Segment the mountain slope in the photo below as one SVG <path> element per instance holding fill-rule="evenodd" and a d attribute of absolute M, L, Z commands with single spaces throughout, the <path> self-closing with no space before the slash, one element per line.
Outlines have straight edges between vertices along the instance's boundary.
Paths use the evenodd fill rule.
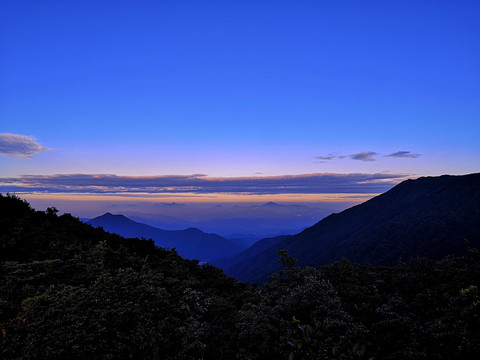
<path fill-rule="evenodd" d="M 301 359 L 326 359 L 326 349 L 334 349 L 337 355 L 329 358 L 386 359 L 477 359 L 480 352 L 480 307 L 475 305 L 478 301 L 478 280 L 480 276 L 480 252 L 473 250 L 463 257 L 450 257 L 437 261 L 419 260 L 391 268 L 357 266 L 344 259 L 321 270 L 291 266 L 293 262 L 285 253 L 282 259 L 286 267 L 262 288 L 246 285 L 226 276 L 217 268 L 182 258 L 175 252 L 155 247 L 152 240 L 127 239 L 81 222 L 68 213 L 58 216 L 55 208 L 37 211 L 15 196 L 0 194 L 0 359 L 100 360 L 109 359 L 183 360 L 188 359 L 285 359 L 290 358 Z"/>
<path fill-rule="evenodd" d="M 222 268 L 226 268 L 230 267 L 233 263 L 237 263 L 248 259 L 253 257 L 262 252 L 270 248 L 276 244 L 279 243 L 289 237 L 289 235 L 276 236 L 278 237 L 261 239 L 251 246 L 239 253 L 230 257 L 216 260 L 212 262 L 213 265 Z"/>
<path fill-rule="evenodd" d="M 480 243 L 480 173 L 461 176 L 428 177 L 404 181 L 387 192 L 368 201 L 337 214 L 332 214 L 313 226 L 294 236 L 287 238 L 256 255 L 250 258 L 232 259 L 233 265 L 225 269 L 226 273 L 243 280 L 258 282 L 264 282 L 270 274 L 279 269 L 277 251 L 286 248 L 292 256 L 298 258 L 300 265 L 323 266 L 345 257 L 356 263 L 370 263 L 374 265 L 393 265 L 399 261 L 418 256 L 436 258 L 452 253 L 460 253 L 465 250 L 464 240 L 468 240 L 472 247 L 478 247 Z"/>
<path fill-rule="evenodd" d="M 183 230 L 164 230 L 141 223 L 136 222 L 122 215 L 114 215 L 110 213 L 106 213 L 87 222 L 94 226 L 101 226 L 107 231 L 112 232 L 127 237 L 141 237 L 154 240 L 155 245 L 166 248 L 175 248 L 188 259 L 197 259 L 203 261 L 231 256 L 236 253 L 242 250 L 241 246 L 218 235 L 205 233 L 200 230 L 195 228 L 191 228 Z"/>

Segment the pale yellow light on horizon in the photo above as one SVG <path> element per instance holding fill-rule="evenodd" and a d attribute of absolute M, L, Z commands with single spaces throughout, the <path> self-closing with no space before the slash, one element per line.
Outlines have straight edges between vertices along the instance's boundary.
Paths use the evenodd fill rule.
<path fill-rule="evenodd" d="M 96 194 L 74 193 L 24 193 L 18 192 L 16 195 L 28 201 L 33 200 L 40 200 L 92 202 L 101 202 L 105 201 L 114 202 L 172 202 L 195 203 L 261 203 L 270 201 L 275 202 L 300 203 L 340 203 L 344 202 L 348 203 L 355 202 L 359 203 L 370 199 L 380 194 L 376 193 L 334 193 L 312 194 L 228 194 L 219 193 L 217 194 L 211 193 L 207 194 L 187 193 L 158 194 L 138 193 L 112 193 Z"/>

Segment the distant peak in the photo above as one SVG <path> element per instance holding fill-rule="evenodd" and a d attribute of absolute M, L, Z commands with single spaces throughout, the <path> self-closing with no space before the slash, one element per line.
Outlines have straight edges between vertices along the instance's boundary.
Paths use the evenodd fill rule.
<path fill-rule="evenodd" d="M 106 212 L 106 213 L 98 217 L 98 218 L 105 217 L 123 218 L 125 218 L 127 217 L 121 214 L 113 214 L 109 212 Z"/>
<path fill-rule="evenodd" d="M 261 206 L 268 207 L 273 207 L 282 206 L 274 202 L 269 201 L 271 202 L 268 202 Z"/>
<path fill-rule="evenodd" d="M 172 203 L 163 203 L 159 204 L 160 206 L 169 207 L 173 207 L 186 206 L 185 204 L 181 204 L 174 202 L 170 202 Z"/>

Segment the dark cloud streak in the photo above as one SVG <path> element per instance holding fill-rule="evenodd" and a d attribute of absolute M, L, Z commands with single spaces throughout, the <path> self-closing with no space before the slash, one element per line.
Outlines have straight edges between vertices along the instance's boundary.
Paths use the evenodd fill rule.
<path fill-rule="evenodd" d="M 350 155 L 350 158 L 354 160 L 367 161 L 375 161 L 377 160 L 373 157 L 376 155 L 379 155 L 375 152 L 374 152 L 368 151 L 370 152 L 363 152 L 355 154 Z"/>
<path fill-rule="evenodd" d="M 387 190 L 397 183 L 405 178 L 405 174 L 363 174 L 359 173 L 341 174 L 323 173 L 319 174 L 289 175 L 281 176 L 259 177 L 218 178 L 201 175 L 141 176 L 123 176 L 98 174 L 28 175 L 12 178 L 0 178 L 0 192 L 38 192 L 61 193 L 87 193 L 91 194 L 114 193 L 143 193 L 154 194 L 187 193 L 205 194 L 212 193 L 259 194 L 285 194 L 294 193 L 298 194 L 319 193 L 379 193 Z"/>
<path fill-rule="evenodd" d="M 410 151 L 398 151 L 396 152 L 385 156 L 390 157 L 408 158 L 416 158 L 420 157 L 420 154 L 411 153 Z"/>
<path fill-rule="evenodd" d="M 333 155 L 329 155 L 327 156 L 316 156 L 315 158 L 319 160 L 331 160 L 337 157 Z"/>

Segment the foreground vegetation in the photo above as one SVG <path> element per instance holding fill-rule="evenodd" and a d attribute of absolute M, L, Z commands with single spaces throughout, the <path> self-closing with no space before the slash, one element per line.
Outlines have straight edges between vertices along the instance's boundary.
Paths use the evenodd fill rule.
<path fill-rule="evenodd" d="M 25 202 L 13 196 L 0 196 L 0 358 L 11 359 L 280 359 L 478 359 L 480 354 L 480 300 L 479 296 L 480 254 L 476 249 L 461 257 L 447 257 L 438 261 L 419 259 L 391 268 L 354 265 L 345 259 L 321 269 L 295 267 L 295 260 L 284 251 L 279 254 L 283 269 L 262 287 L 250 286 L 227 276 L 217 268 L 181 258 L 175 251 L 158 248 L 150 240 L 126 239 L 92 227 L 67 214 L 58 217 L 54 208 L 36 212 Z"/>

